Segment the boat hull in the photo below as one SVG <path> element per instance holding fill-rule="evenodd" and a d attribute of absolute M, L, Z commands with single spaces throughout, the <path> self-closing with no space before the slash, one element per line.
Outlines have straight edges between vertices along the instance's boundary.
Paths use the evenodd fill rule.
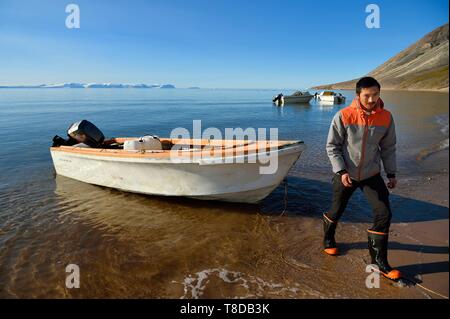
<path fill-rule="evenodd" d="M 100 156 L 81 154 L 62 151 L 56 148 L 50 149 L 55 169 L 57 174 L 88 183 L 117 189 L 129 192 L 153 195 L 168 196 L 183 196 L 206 200 L 217 200 L 235 202 L 256 203 L 269 195 L 281 182 L 287 174 L 290 168 L 300 156 L 305 147 L 302 143 L 289 148 L 272 152 L 270 158 L 277 156 L 278 167 L 273 174 L 260 174 L 260 168 L 268 165 L 255 161 L 247 161 L 236 163 L 185 162 L 175 163 L 168 161 L 160 162 L 147 158 L 135 158 Z"/>
<path fill-rule="evenodd" d="M 336 96 L 319 96 L 319 98 L 320 102 L 329 103 L 338 104 L 345 103 L 345 98 L 340 98 Z"/>
<path fill-rule="evenodd" d="M 330 102 L 333 103 L 337 102 L 337 98 L 334 96 L 320 96 L 320 101 L 326 102 Z"/>
<path fill-rule="evenodd" d="M 310 96 L 285 96 L 284 98 L 284 102 L 287 103 L 309 103 L 313 97 L 312 95 Z"/>

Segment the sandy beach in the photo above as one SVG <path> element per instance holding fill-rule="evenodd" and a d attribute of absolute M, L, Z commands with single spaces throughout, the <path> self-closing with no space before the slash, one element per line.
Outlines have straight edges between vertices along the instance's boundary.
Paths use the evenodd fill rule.
<path fill-rule="evenodd" d="M 395 222 L 395 206 L 394 208 L 394 221 L 391 228 L 389 257 L 391 265 L 395 266 L 409 277 L 420 283 L 424 286 L 444 296 L 448 296 L 449 290 L 449 259 L 448 255 L 449 249 L 449 220 L 445 219 L 404 222 Z M 401 179 L 398 187 L 392 194 L 434 205 L 448 208 L 449 194 L 448 195 L 449 177 L 447 171 L 441 174 L 421 177 L 414 180 L 409 180 L 407 184 L 402 183 Z M 405 296 L 416 298 L 440 298 L 442 297 L 419 287 L 414 288 L 398 288 L 405 292 Z M 345 237 L 345 232 L 340 231 L 339 236 L 340 240 L 352 246 L 351 239 Z M 410 203 L 408 209 L 414 210 L 414 202 Z M 386 279 L 384 284 L 390 284 Z M 351 223 L 344 226 L 351 227 Z"/>
<path fill-rule="evenodd" d="M 392 263 L 400 266 L 403 271 L 408 274 L 419 274 L 424 286 L 448 297 L 449 293 L 449 219 L 443 219 L 441 220 L 435 220 L 418 222 L 400 223 L 393 227 L 394 232 L 398 233 L 397 241 L 403 244 L 411 246 L 411 249 L 400 250 L 393 250 L 391 254 Z M 442 174 L 422 177 L 414 183 L 398 189 L 396 193 L 407 197 L 448 208 L 449 206 L 449 177 L 447 172 L 443 172 Z M 425 297 L 439 298 L 440 296 L 424 291 Z"/>

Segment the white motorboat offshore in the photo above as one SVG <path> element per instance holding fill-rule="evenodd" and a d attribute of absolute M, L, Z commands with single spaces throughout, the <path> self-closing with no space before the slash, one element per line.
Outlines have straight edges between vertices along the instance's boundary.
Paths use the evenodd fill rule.
<path fill-rule="evenodd" d="M 320 102 L 330 103 L 337 104 L 345 103 L 345 96 L 344 96 L 340 93 L 336 93 L 332 91 L 322 91 L 317 97 Z"/>
<path fill-rule="evenodd" d="M 146 142 L 137 138 L 117 138 L 107 141 L 112 145 L 116 148 L 88 147 L 79 144 L 70 146 L 60 145 L 51 147 L 50 151 L 54 166 L 57 174 L 88 183 L 136 193 L 166 196 L 184 196 L 207 200 L 218 200 L 234 202 L 256 203 L 268 196 L 282 181 L 305 148 L 303 141 L 272 141 L 226 140 L 170 139 L 157 139 L 161 142 L 160 147 L 154 147 L 150 150 L 143 147 L 136 147 L 136 143 L 144 145 Z M 275 169 L 267 169 L 275 164 Z"/>

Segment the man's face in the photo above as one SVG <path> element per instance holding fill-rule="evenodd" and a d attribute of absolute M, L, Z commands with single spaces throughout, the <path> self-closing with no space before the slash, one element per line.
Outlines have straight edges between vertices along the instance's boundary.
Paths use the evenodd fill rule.
<path fill-rule="evenodd" d="M 380 91 L 378 87 L 374 86 L 375 87 L 366 88 L 362 88 L 359 97 L 361 103 L 366 109 L 371 110 L 374 108 L 377 102 L 380 97 Z"/>

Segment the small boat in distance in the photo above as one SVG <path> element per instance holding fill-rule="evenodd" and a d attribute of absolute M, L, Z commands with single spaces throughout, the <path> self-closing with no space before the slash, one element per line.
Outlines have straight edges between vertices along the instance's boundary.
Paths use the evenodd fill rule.
<path fill-rule="evenodd" d="M 297 91 L 290 95 L 284 96 L 284 102 L 287 103 L 309 103 L 310 101 L 314 96 L 310 92 L 306 91 Z"/>
<path fill-rule="evenodd" d="M 322 102 L 337 104 L 345 103 L 345 96 L 344 96 L 340 93 L 336 93 L 332 91 L 322 91 L 321 93 L 317 95 L 317 99 Z"/>
<path fill-rule="evenodd" d="M 149 150 L 145 148 L 145 139 L 131 138 L 116 138 L 108 141 L 108 145 L 115 144 L 116 148 L 99 147 L 86 147 L 61 145 L 50 147 L 51 157 L 57 174 L 88 183 L 136 193 L 164 196 L 183 196 L 206 200 L 217 200 L 234 202 L 257 203 L 266 197 L 280 184 L 306 147 L 302 141 L 263 141 L 241 140 L 158 139 L 161 143 L 159 147 Z M 261 174 L 261 170 L 276 162 L 276 168 L 270 173 Z M 139 144 L 138 148 L 133 144 Z"/>

